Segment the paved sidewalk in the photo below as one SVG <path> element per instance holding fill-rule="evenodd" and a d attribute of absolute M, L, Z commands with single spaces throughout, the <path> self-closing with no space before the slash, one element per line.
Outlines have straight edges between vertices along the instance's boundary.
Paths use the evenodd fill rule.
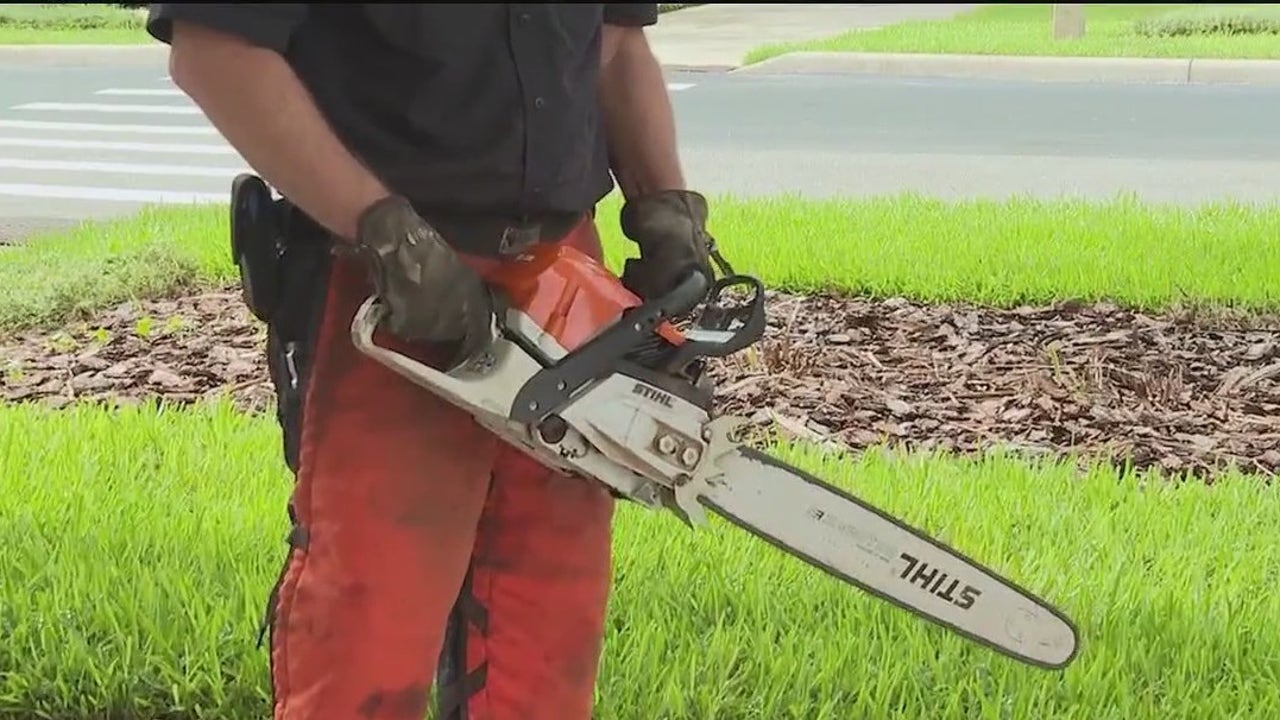
<path fill-rule="evenodd" d="M 829 52 L 797 52 L 786 54 L 735 70 L 739 74 L 770 75 L 868 75 L 880 77 L 951 78 L 1040 82 L 1197 85 L 1222 84 L 1280 85 L 1280 60 L 1023 56 L 940 54 Z"/>
<path fill-rule="evenodd" d="M 908 20 L 945 19 L 975 8 L 975 4 L 722 4 L 717 3 L 665 13 L 648 33 L 651 44 L 663 65 L 670 68 L 732 69 L 739 66 L 749 51 L 764 44 L 810 40 L 836 35 L 851 29 L 871 29 Z"/>

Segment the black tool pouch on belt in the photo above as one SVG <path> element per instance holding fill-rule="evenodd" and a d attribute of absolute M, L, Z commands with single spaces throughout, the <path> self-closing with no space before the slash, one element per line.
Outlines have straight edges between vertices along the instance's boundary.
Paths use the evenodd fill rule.
<path fill-rule="evenodd" d="M 279 298 L 277 288 L 280 262 L 284 249 L 282 201 L 274 200 L 267 184 L 256 175 L 242 174 L 233 180 L 230 202 L 230 233 L 232 260 L 239 268 L 242 297 L 250 310 L 260 321 L 269 322 Z"/>
<path fill-rule="evenodd" d="M 243 173 L 232 182 L 230 226 L 232 257 L 239 270 L 243 298 L 252 313 L 267 324 L 267 358 L 270 375 L 276 391 L 278 419 L 282 427 L 285 459 L 290 469 L 296 473 L 303 400 L 327 287 L 331 242 L 323 229 L 285 199 L 273 200 L 269 187 L 257 176 Z"/>

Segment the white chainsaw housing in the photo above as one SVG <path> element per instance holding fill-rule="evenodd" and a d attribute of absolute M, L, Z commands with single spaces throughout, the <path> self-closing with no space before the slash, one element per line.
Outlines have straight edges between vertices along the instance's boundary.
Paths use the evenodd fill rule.
<path fill-rule="evenodd" d="M 675 509 L 688 523 L 707 523 L 695 492 L 707 481 L 705 468 L 715 465 L 708 449 L 733 449 L 726 443 L 715 443 L 715 432 L 729 430 L 734 422 L 711 423 L 708 413 L 699 406 L 637 378 L 618 373 L 586 385 L 558 414 L 568 426 L 564 437 L 548 443 L 537 429 L 508 418 L 520 388 L 543 367 L 520 347 L 495 330 L 487 350 L 472 361 L 446 372 L 402 354 L 379 346 L 373 336 L 386 311 L 373 296 L 359 308 L 352 325 L 352 341 L 360 351 L 415 384 L 438 395 L 472 415 L 481 424 L 548 467 L 603 483 L 621 496 L 652 509 Z M 513 308 L 505 312 L 505 325 L 522 335 L 554 362 L 565 356 L 567 351 L 523 312 Z"/>

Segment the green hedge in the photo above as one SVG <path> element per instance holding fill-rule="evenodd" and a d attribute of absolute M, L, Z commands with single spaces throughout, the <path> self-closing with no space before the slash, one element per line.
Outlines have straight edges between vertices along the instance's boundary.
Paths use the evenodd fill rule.
<path fill-rule="evenodd" d="M 1280 5 L 1225 5 L 1217 6 L 1206 4 L 1136 21 L 1134 29 L 1137 34 L 1150 37 L 1179 37 L 1213 35 L 1237 36 L 1242 35 L 1280 35 Z"/>
<path fill-rule="evenodd" d="M 0 27 L 21 30 L 74 30 L 129 29 L 142 28 L 143 21 L 137 13 L 125 11 L 115 4 L 81 4 L 77 3 L 37 4 L 37 3 L 0 4 Z"/>

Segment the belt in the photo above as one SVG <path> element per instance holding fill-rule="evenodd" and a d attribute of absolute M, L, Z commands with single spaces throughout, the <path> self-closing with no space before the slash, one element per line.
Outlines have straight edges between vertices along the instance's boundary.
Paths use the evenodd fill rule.
<path fill-rule="evenodd" d="M 552 243 L 561 240 L 589 216 L 585 213 L 542 213 L 519 218 L 473 213 L 458 213 L 430 210 L 421 211 L 423 218 L 442 235 L 447 242 L 461 253 L 486 257 L 501 257 L 515 255 L 538 243 Z"/>

